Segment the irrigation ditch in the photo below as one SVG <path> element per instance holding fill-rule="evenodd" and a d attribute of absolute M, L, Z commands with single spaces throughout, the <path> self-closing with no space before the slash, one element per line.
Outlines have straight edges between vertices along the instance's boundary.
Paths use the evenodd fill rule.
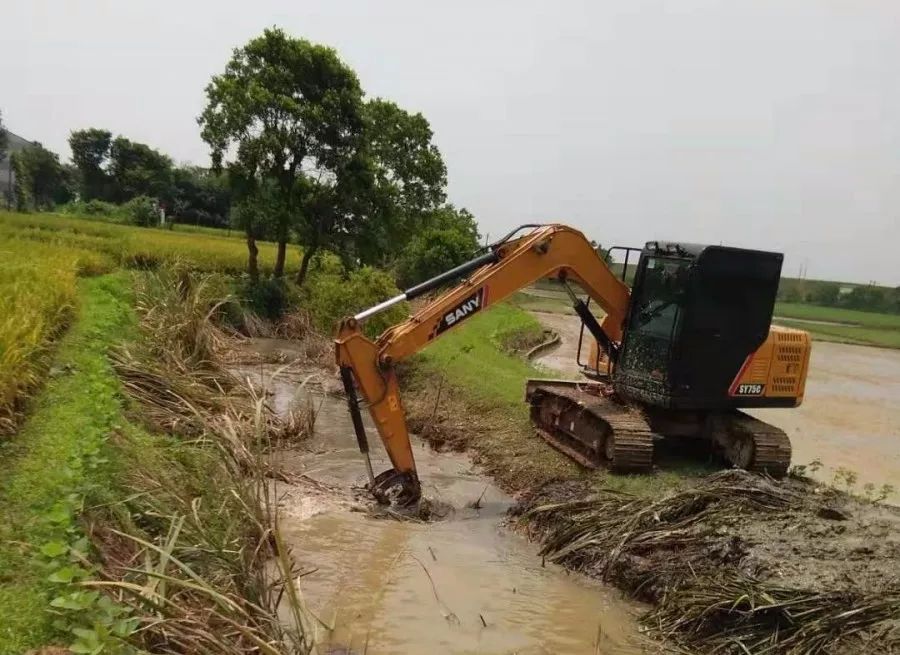
<path fill-rule="evenodd" d="M 120 498 L 86 509 L 82 522 L 96 552 L 56 607 L 62 616 L 79 617 L 79 602 L 110 615 L 110 634 L 96 637 L 154 652 L 298 653 L 493 652 L 637 653 L 670 649 L 699 653 L 891 653 L 900 648 L 900 510 L 861 499 L 798 476 L 779 481 L 737 471 L 682 475 L 664 471 L 635 481 L 585 473 L 550 450 L 528 427 L 527 413 L 482 402 L 475 393 L 447 382 L 440 372 L 414 363 L 404 369 L 405 398 L 416 456 L 433 512 L 425 519 L 384 512 L 365 494 L 365 477 L 331 364 L 330 345 L 298 314 L 275 326 L 227 307 L 211 280 L 168 269 L 138 278 L 139 335 L 111 351 L 112 364 L 130 401 L 125 423 L 111 439 L 124 461 Z M 510 345 L 516 351 L 545 352 L 558 339 L 543 332 Z M 60 557 L 80 557 L 74 545 Z"/>

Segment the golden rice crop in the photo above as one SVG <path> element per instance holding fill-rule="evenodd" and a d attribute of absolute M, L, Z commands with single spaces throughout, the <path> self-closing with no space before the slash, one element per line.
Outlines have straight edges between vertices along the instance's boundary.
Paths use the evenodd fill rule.
<path fill-rule="evenodd" d="M 70 320 L 75 309 L 77 276 L 101 274 L 117 266 L 152 268 L 177 260 L 196 270 L 240 273 L 246 269 L 247 251 L 243 239 L 216 234 L 180 232 L 107 223 L 57 215 L 0 212 L 0 434 L 12 430 L 17 410 L 21 402 L 38 383 L 46 369 L 49 345 Z M 274 262 L 275 245 L 260 242 L 260 266 L 265 272 Z"/>
<path fill-rule="evenodd" d="M 101 222 L 50 214 L 21 214 L 0 212 L 0 238 L 9 237 L 102 252 L 111 257 L 120 265 L 143 268 L 154 268 L 161 264 L 177 261 L 186 262 L 197 270 L 240 273 L 246 270 L 247 250 L 243 239 L 222 235 L 189 231 L 173 231 Z M 270 270 L 275 258 L 275 244 L 260 241 L 260 268 L 264 271 Z"/>
<path fill-rule="evenodd" d="M 102 272 L 110 267 L 110 261 L 102 254 L 28 240 L 10 239 L 0 235 L 0 434 L 12 430 L 17 406 L 28 392 L 36 386 L 46 366 L 49 344 L 71 318 L 75 306 L 76 290 L 76 277 L 80 272 L 89 273 Z"/>

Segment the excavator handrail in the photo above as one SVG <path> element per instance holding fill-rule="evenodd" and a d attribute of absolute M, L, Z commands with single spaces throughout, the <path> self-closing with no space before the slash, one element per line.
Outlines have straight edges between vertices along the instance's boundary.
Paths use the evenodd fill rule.
<path fill-rule="evenodd" d="M 376 495 L 398 485 L 405 502 L 418 499 L 420 490 L 394 364 L 419 350 L 476 314 L 539 279 L 550 277 L 577 282 L 607 314 L 599 324 L 582 301 L 574 296 L 575 309 L 614 360 L 616 346 L 621 341 L 623 325 L 630 300 L 629 287 L 619 280 L 581 232 L 562 224 L 535 226 L 531 232 L 513 239 L 514 232 L 490 247 L 489 251 L 464 264 L 411 288 L 395 297 L 340 323 L 335 340 L 336 362 L 340 368 L 360 448 L 366 454 L 368 450 L 353 381 L 366 403 L 394 468 L 376 477 L 370 473 L 370 486 Z M 395 304 L 427 293 L 451 280 L 461 277 L 461 281 L 426 304 L 407 319 L 387 329 L 373 342 L 362 331 L 362 322 L 375 313 Z"/>

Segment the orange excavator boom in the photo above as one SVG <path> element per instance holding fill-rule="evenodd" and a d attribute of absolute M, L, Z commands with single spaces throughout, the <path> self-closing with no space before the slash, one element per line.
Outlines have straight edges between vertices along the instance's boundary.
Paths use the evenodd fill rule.
<path fill-rule="evenodd" d="M 389 300 L 340 322 L 335 340 L 336 355 L 360 449 L 365 454 L 372 492 L 380 498 L 398 489 L 401 502 L 412 502 L 420 497 L 420 488 L 395 367 L 397 362 L 417 352 L 445 333 L 462 324 L 473 315 L 503 300 L 519 290 L 542 278 L 576 281 L 606 314 L 599 323 L 581 300 L 576 300 L 575 309 L 594 336 L 614 360 L 630 301 L 630 290 L 611 270 L 585 236 L 573 228 L 558 224 L 538 226 L 527 226 L 531 231 L 516 238 L 506 238 L 490 246 L 486 252 L 471 261 L 412 288 Z M 363 333 L 362 324 L 368 317 L 397 303 L 424 295 L 460 277 L 460 282 L 435 298 L 404 321 L 385 330 L 374 342 Z M 375 477 L 368 457 L 368 444 L 359 408 L 357 389 L 370 414 L 393 467 Z"/>

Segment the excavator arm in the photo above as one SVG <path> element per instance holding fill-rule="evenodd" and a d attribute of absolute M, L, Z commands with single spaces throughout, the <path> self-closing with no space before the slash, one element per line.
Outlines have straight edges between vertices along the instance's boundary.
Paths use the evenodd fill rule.
<path fill-rule="evenodd" d="M 335 340 L 336 362 L 340 369 L 359 446 L 366 457 L 371 489 L 379 499 L 398 489 L 398 502 L 407 503 L 419 499 L 420 489 L 395 367 L 396 362 L 417 352 L 445 333 L 517 291 L 542 278 L 554 278 L 577 282 L 607 314 L 599 324 L 581 300 L 576 300 L 575 309 L 614 362 L 630 299 L 629 289 L 609 268 L 582 233 L 564 225 L 538 226 L 524 236 L 495 243 L 486 254 L 410 289 L 390 300 L 342 321 Z M 360 327 L 366 318 L 394 304 L 423 295 L 448 282 L 461 278 L 461 282 L 437 297 L 407 319 L 383 332 L 374 342 L 365 336 Z M 359 410 L 358 389 L 367 406 L 393 467 L 376 477 L 369 462 L 367 440 Z"/>

